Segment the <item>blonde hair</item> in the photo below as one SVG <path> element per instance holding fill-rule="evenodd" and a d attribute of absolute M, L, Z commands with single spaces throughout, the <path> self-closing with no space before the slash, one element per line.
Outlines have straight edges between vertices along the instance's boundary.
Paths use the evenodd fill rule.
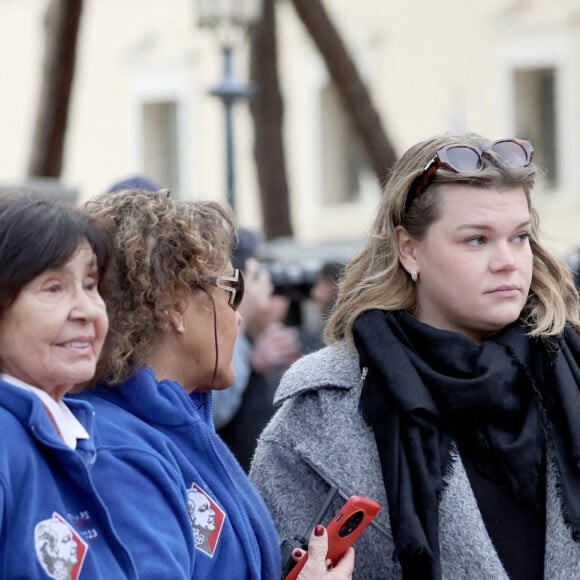
<path fill-rule="evenodd" d="M 416 177 L 421 174 L 436 152 L 447 145 L 466 144 L 478 147 L 487 147 L 491 141 L 472 133 L 462 135 L 439 135 L 412 146 L 394 166 L 384 189 L 380 204 L 365 247 L 347 266 L 339 288 L 335 307 L 326 327 L 324 336 L 327 344 L 342 339 L 353 349 L 352 327 L 355 321 L 366 310 L 375 309 L 390 310 L 407 309 L 413 311 L 416 306 L 415 286 L 399 262 L 395 229 L 402 224 L 413 238 L 422 239 L 432 223 L 438 219 L 441 209 L 438 199 L 438 183 L 462 182 L 479 188 L 523 187 L 532 219 L 530 243 L 533 256 L 533 270 L 531 286 L 527 302 L 520 317 L 530 329 L 529 335 L 548 336 L 561 333 L 566 323 L 580 327 L 578 316 L 579 302 L 571 273 L 566 264 L 543 247 L 539 241 L 539 217 L 532 207 L 530 195 L 535 182 L 536 168 L 532 163 L 528 167 L 507 168 L 494 152 L 487 151 L 483 154 L 484 166 L 479 173 L 455 173 L 440 167 L 430 187 L 405 210 L 407 195 Z"/>
<path fill-rule="evenodd" d="M 83 211 L 112 223 L 114 233 L 112 262 L 107 275 L 105 296 L 110 320 L 110 329 L 94 381 L 104 378 L 111 384 L 123 383 L 135 370 L 144 364 L 151 344 L 167 323 L 166 309 L 192 288 L 203 286 L 203 277 L 215 275 L 224 269 L 231 258 L 231 244 L 235 230 L 233 217 L 229 209 L 215 202 L 185 202 L 174 199 L 168 191 L 152 192 L 135 188 L 102 195 L 87 202 Z"/>

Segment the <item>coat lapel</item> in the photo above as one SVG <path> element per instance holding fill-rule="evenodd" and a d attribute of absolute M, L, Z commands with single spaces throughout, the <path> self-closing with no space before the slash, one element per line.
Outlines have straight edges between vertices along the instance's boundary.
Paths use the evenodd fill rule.
<path fill-rule="evenodd" d="M 461 578 L 469 579 L 510 580 L 490 539 L 471 487 L 464 467 L 459 456 L 454 452 L 454 461 L 452 474 L 448 480 L 439 508 L 440 520 L 440 533 L 441 561 L 443 578 L 450 580 Z"/>
<path fill-rule="evenodd" d="M 546 515 L 546 538 L 544 568 L 544 578 L 549 579 L 558 579 L 567 580 L 580 578 L 580 545 L 573 541 L 570 530 L 566 525 L 564 521 L 557 483 L 558 478 L 557 469 L 553 461 L 548 461 L 547 472 Z"/>

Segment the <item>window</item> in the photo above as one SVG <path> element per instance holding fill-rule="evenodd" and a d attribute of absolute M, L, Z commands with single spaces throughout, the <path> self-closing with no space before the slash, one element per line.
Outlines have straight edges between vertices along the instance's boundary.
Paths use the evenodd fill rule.
<path fill-rule="evenodd" d="M 558 202 L 565 198 L 572 199 L 576 191 L 576 162 L 574 124 L 571 120 L 576 115 L 576 93 L 575 88 L 573 40 L 568 30 L 562 29 L 542 32 L 535 30 L 529 34 L 521 31 L 517 34 L 507 36 L 498 43 L 498 98 L 501 135 L 514 135 L 532 141 L 536 150 L 534 161 L 548 172 L 537 183 L 537 190 L 546 202 L 550 200 Z"/>
<path fill-rule="evenodd" d="M 145 175 L 149 176 L 153 181 L 176 192 L 180 191 L 179 174 L 179 167 L 180 163 L 179 156 L 177 118 L 177 103 L 173 101 L 161 101 L 159 102 L 145 102 L 142 107 L 143 147 L 142 155 Z"/>
<path fill-rule="evenodd" d="M 144 175 L 162 187 L 169 188 L 176 197 L 195 198 L 196 148 L 193 112 L 196 101 L 191 69 L 187 66 L 155 66 L 147 61 L 147 53 L 135 62 L 137 67 L 131 76 L 130 107 L 130 143 L 131 167 L 125 172 Z"/>
<path fill-rule="evenodd" d="M 556 189 L 560 184 L 561 177 L 559 173 L 558 161 L 559 157 L 556 120 L 556 71 L 552 66 L 543 68 L 515 69 L 513 73 L 515 129 L 515 135 L 530 140 L 535 146 L 534 162 L 547 171 L 546 176 L 547 184 L 550 189 Z"/>
<path fill-rule="evenodd" d="M 332 82 L 328 82 L 320 88 L 322 183 L 321 201 L 323 205 L 329 205 L 360 201 L 363 194 L 364 175 L 370 171 L 361 142 L 344 110 L 343 106 L 336 88 Z"/>

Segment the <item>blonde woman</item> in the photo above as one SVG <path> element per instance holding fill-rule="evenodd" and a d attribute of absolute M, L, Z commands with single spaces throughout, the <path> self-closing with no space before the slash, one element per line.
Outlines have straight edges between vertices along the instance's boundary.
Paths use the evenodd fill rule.
<path fill-rule="evenodd" d="M 283 378 L 275 399 L 282 407 L 261 437 L 250 476 L 270 507 L 282 538 L 291 537 L 314 515 L 331 485 L 344 497 L 354 493 L 379 501 L 383 509 L 358 542 L 354 578 L 455 579 L 459 578 L 514 579 L 569 578 L 580 576 L 580 421 L 580 339 L 578 335 L 578 297 L 566 265 L 543 248 L 531 199 L 536 174 L 531 143 L 513 138 L 491 141 L 475 134 L 438 136 L 415 145 L 402 156 L 390 175 L 365 248 L 347 267 L 326 332 L 327 347 L 297 362 Z M 298 505 L 288 499 L 295 495 L 305 498 Z"/>

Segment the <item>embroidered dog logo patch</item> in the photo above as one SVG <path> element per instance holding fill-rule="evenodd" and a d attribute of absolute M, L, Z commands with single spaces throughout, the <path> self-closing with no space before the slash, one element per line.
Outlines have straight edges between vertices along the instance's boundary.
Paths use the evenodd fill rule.
<path fill-rule="evenodd" d="M 34 532 L 35 550 L 38 561 L 47 575 L 56 580 L 77 580 L 86 556 L 88 546 L 70 524 L 57 512 L 53 512 L 52 518 L 40 521 L 36 524 Z"/>
<path fill-rule="evenodd" d="M 188 497 L 187 508 L 192 525 L 194 533 L 196 548 L 204 552 L 211 557 L 214 555 L 219 539 L 225 518 L 225 514 L 221 509 L 206 492 L 201 489 L 197 484 L 193 483 L 191 487 L 188 491 Z"/>

